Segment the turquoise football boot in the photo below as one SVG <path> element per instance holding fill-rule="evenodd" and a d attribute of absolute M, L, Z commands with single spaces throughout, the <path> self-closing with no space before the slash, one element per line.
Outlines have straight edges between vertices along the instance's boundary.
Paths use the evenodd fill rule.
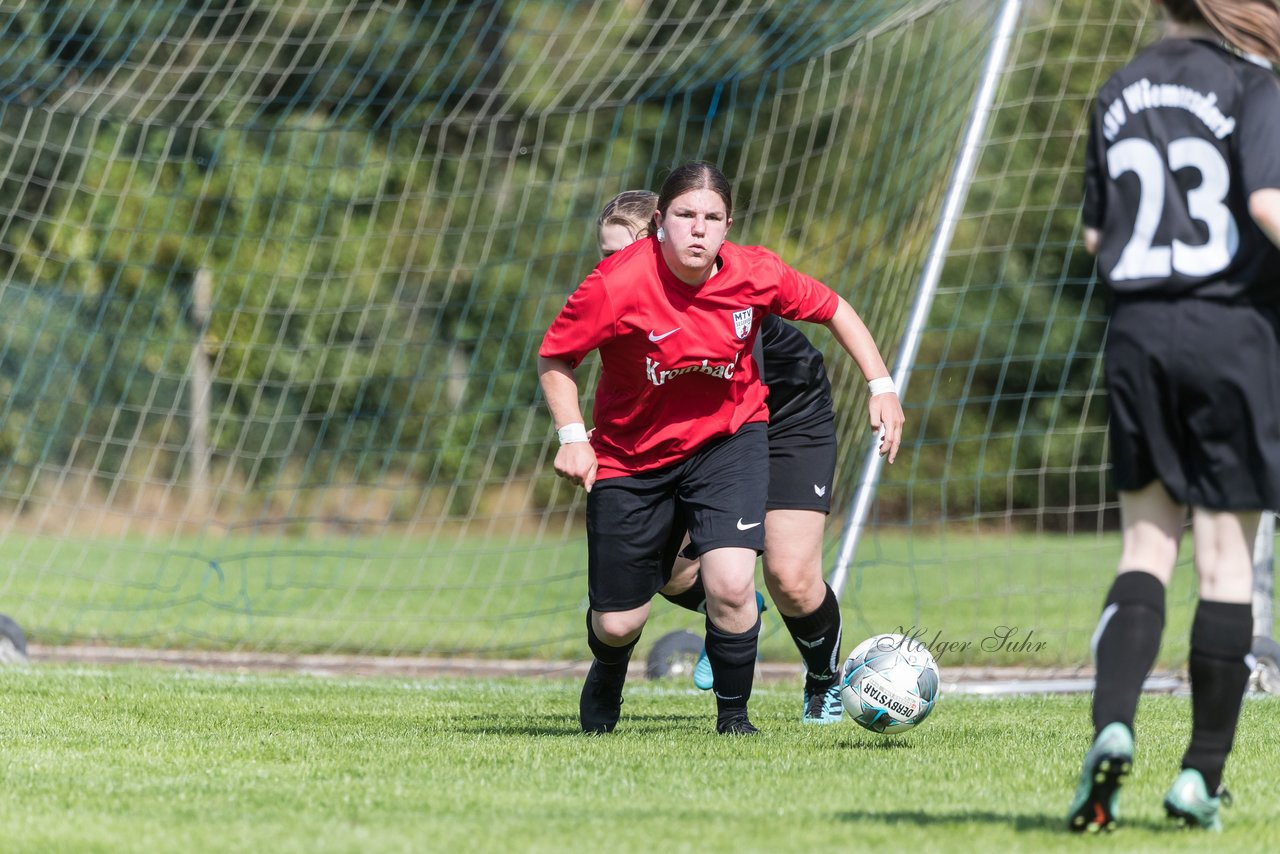
<path fill-rule="evenodd" d="M 1118 790 L 1132 770 L 1134 745 L 1132 733 L 1124 723 L 1114 722 L 1109 724 L 1099 733 L 1085 757 L 1076 793 L 1068 814 L 1068 828 L 1074 832 L 1095 832 L 1113 830 L 1118 816 L 1117 803 Z"/>
<path fill-rule="evenodd" d="M 1229 792 L 1221 787 L 1217 796 L 1210 796 L 1201 773 L 1193 769 L 1183 769 L 1175 779 L 1164 799 L 1164 806 L 1168 818 L 1187 828 L 1196 828 L 1219 833 L 1222 828 L 1219 814 L 1222 804 L 1230 805 L 1231 797 Z"/>

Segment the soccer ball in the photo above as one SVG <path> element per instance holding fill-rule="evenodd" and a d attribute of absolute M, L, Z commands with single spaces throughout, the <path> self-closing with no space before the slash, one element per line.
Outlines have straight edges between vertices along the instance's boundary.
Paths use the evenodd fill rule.
<path fill-rule="evenodd" d="M 879 733 L 893 733 L 906 731 L 918 725 L 928 717 L 940 693 L 939 672 L 933 656 L 923 643 L 899 634 L 880 634 L 864 640 L 849 655 L 841 671 L 840 694 L 843 706 L 853 720 L 868 730 Z"/>

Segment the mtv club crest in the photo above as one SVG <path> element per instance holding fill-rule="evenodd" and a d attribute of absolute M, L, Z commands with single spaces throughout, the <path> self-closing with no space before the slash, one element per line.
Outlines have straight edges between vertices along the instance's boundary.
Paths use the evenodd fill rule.
<path fill-rule="evenodd" d="M 753 309 L 749 307 L 742 310 L 733 312 L 732 317 L 736 336 L 740 339 L 745 338 L 751 330 L 753 317 Z"/>

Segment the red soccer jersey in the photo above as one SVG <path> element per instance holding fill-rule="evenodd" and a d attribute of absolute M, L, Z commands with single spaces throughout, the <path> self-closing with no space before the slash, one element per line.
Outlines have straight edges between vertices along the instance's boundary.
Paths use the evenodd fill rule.
<path fill-rule="evenodd" d="M 823 322 L 835 315 L 839 297 L 824 284 L 793 269 L 767 249 L 724 243 L 720 250 L 721 269 L 701 286 L 693 287 L 675 278 L 662 259 L 656 238 L 641 240 L 604 260 L 571 295 L 543 339 L 539 355 L 578 365 L 589 351 L 599 349 L 603 368 L 595 400 L 592 445 L 597 455 L 599 480 L 670 466 L 686 458 L 708 440 L 733 434 L 745 423 L 767 421 L 766 392 L 751 350 L 763 317 L 770 313 L 791 319 Z"/>

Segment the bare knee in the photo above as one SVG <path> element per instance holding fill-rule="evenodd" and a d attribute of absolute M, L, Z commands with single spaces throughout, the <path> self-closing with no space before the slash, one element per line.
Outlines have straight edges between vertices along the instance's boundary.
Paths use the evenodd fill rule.
<path fill-rule="evenodd" d="M 825 597 L 825 584 L 822 571 L 822 550 L 826 516 L 818 511 L 774 509 L 767 513 L 764 558 L 764 577 L 774 602 L 782 613 L 788 616 L 800 616 L 811 613 L 819 607 Z"/>
<path fill-rule="evenodd" d="M 757 555 L 752 550 L 727 546 L 702 555 L 702 579 L 707 595 L 707 615 L 723 631 L 735 633 L 746 631 L 754 625 L 758 617 L 754 591 L 754 566 Z"/>
<path fill-rule="evenodd" d="M 780 561 L 776 562 L 766 562 L 764 577 L 773 602 L 784 615 L 791 617 L 807 615 L 819 608 L 825 598 L 826 588 L 820 566 L 801 562 Z"/>
<path fill-rule="evenodd" d="M 613 612 L 592 612 L 593 627 L 597 637 L 603 642 L 611 646 L 622 646 L 634 639 L 644 627 L 647 618 L 648 606 L 629 611 Z"/>
<path fill-rule="evenodd" d="M 715 599 L 721 608 L 737 611 L 745 610 L 748 605 L 754 607 L 755 598 L 754 579 L 748 575 L 740 578 L 721 579 L 719 583 L 715 585 Z M 709 590 L 708 599 L 713 598 Z"/>

